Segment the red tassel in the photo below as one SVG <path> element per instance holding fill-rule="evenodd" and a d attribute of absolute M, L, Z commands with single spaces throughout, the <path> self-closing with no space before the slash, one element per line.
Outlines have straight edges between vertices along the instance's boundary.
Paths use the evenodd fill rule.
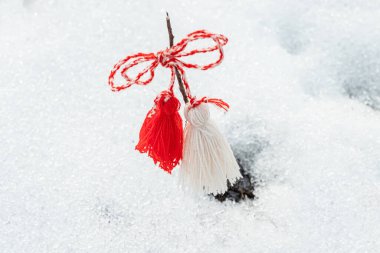
<path fill-rule="evenodd" d="M 136 149 L 142 153 L 146 153 L 153 159 L 154 163 L 159 165 L 161 168 L 169 173 L 177 166 L 182 158 L 183 146 L 183 134 L 182 119 L 178 112 L 181 104 L 171 91 L 163 91 L 155 100 L 155 105 L 148 113 L 145 119 L 139 134 L 140 139 L 138 144 L 136 145 Z"/>

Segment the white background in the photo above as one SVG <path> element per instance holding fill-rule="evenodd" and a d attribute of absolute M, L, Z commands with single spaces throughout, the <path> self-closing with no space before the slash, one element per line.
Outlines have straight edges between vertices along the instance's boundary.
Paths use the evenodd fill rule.
<path fill-rule="evenodd" d="M 0 253 L 81 252 L 380 252 L 380 1 L 292 1 L 256 1 L 240 0 L 200 1 L 149 1 L 1 0 L 0 5 Z M 226 35 L 231 40 L 225 48 L 225 60 L 220 67 L 206 71 L 188 70 L 187 75 L 194 95 L 224 98 L 232 107 L 227 115 L 213 109 L 213 117 L 235 148 L 249 147 L 253 142 L 263 146 L 263 151 L 256 156 L 253 168 L 259 183 L 256 200 L 239 204 L 228 202 L 222 204 L 206 197 L 197 197 L 184 193 L 177 185 L 177 169 L 170 175 L 155 167 L 150 159 L 134 150 L 140 126 L 156 94 L 168 86 L 169 71 L 158 67 L 154 81 L 147 87 L 134 87 L 118 93 L 112 93 L 107 85 L 108 72 L 121 57 L 138 52 L 155 52 L 167 47 L 168 41 L 165 20 L 165 10 L 170 13 L 176 41 L 198 28 Z M 213 60 L 213 55 L 206 55 L 206 60 Z"/>

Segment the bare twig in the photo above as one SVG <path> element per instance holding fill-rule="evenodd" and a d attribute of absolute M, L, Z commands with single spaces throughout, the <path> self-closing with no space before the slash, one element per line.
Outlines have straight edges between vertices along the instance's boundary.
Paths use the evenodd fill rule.
<path fill-rule="evenodd" d="M 188 101 L 188 99 L 186 93 L 181 77 L 181 75 L 176 67 L 175 68 L 175 72 L 179 85 L 179 89 L 183 97 L 184 102 L 187 103 Z M 168 12 L 166 12 L 166 20 L 169 37 L 169 43 L 170 47 L 172 47 L 174 43 L 174 37 L 171 25 L 170 18 Z"/>

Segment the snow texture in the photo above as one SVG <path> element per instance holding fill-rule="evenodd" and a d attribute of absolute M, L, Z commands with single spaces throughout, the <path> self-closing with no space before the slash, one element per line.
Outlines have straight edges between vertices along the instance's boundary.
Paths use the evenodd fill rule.
<path fill-rule="evenodd" d="M 8 253 L 103 252 L 347 252 L 380 252 L 380 2 L 375 0 L 309 0 L 263 1 L 235 0 L 186 1 L 152 0 L 129 1 L 19 0 L 1 0 L 0 5 L 0 144 L 0 252 Z M 154 52 L 166 47 L 168 43 L 164 12 L 169 11 L 176 40 L 197 29 L 204 29 L 227 35 L 231 41 L 225 48 L 225 60 L 220 67 L 206 71 L 192 70 L 186 71 L 194 95 L 223 98 L 231 104 L 231 111 L 226 115 L 213 108 L 212 116 L 233 145 L 234 151 L 241 150 L 244 161 L 257 178 L 256 199 L 238 204 L 230 202 L 220 203 L 211 198 L 188 196 L 177 187 L 178 167 L 172 176 L 155 167 L 150 159 L 134 150 L 140 126 L 156 95 L 169 84 L 169 70 L 158 68 L 154 82 L 147 87 L 133 87 L 123 92 L 113 94 L 107 86 L 107 79 L 110 69 L 121 57 L 138 52 Z M 211 59 L 212 55 L 202 56 Z"/>

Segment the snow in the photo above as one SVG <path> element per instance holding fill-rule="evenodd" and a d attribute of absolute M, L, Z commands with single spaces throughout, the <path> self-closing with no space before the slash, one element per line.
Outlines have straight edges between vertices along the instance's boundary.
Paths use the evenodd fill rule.
<path fill-rule="evenodd" d="M 188 0 L 179 2 L 167 0 L 115 1 L 2 0 L 0 4 L 0 64 L 1 68 L 0 109 L 0 253 L 39 252 L 354 252 L 380 252 L 380 2 L 370 0 L 308 1 Z M 189 70 L 187 74 L 194 94 L 223 98 L 232 105 L 228 115 L 213 109 L 213 116 L 259 181 L 255 200 L 239 204 L 228 202 L 222 204 L 207 197 L 188 196 L 177 187 L 177 172 L 172 176 L 154 167 L 150 159 L 134 150 L 140 126 L 156 94 L 167 86 L 169 78 L 168 70 L 158 69 L 153 83 L 147 87 L 133 87 L 123 92 L 113 94 L 107 86 L 107 77 L 114 63 L 126 55 L 138 52 L 152 52 L 165 48 L 168 43 L 165 21 L 166 9 L 170 14 L 176 40 L 199 28 L 227 35 L 230 41 L 225 50 L 225 60 L 220 67 L 207 71 Z"/>

